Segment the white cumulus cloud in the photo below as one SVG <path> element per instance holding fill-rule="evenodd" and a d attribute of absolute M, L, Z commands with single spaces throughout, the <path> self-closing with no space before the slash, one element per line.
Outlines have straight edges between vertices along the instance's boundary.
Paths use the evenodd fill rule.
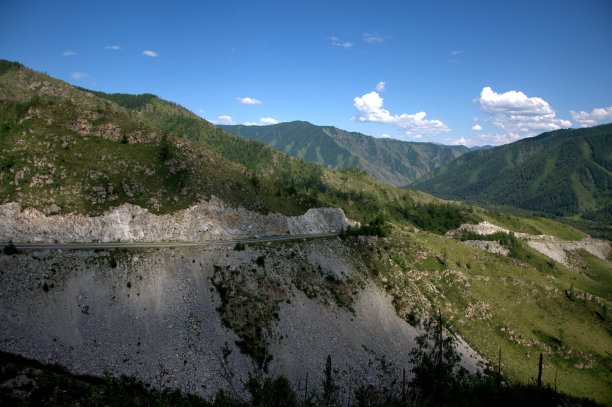
<path fill-rule="evenodd" d="M 591 113 L 583 111 L 578 112 L 571 110 L 570 113 L 573 120 L 579 123 L 583 127 L 592 126 L 598 124 L 602 121 L 612 120 L 612 106 L 602 108 L 597 108 L 593 109 Z"/>
<path fill-rule="evenodd" d="M 261 118 L 260 121 L 262 124 L 271 125 L 271 124 L 275 124 L 279 123 L 279 121 L 273 118 L 269 117 L 263 117 L 265 118 Z"/>
<path fill-rule="evenodd" d="M 105 46 L 105 49 L 117 50 L 121 50 L 122 48 L 121 46 L 117 45 L 112 45 L 108 46 Z M 151 50 L 150 52 L 152 52 Z"/>
<path fill-rule="evenodd" d="M 60 55 L 65 56 L 72 56 L 77 55 L 77 52 L 71 50 L 67 50 L 65 51 Z"/>
<path fill-rule="evenodd" d="M 333 36 L 329 38 L 332 42 L 332 45 L 339 47 L 346 48 L 350 48 L 354 45 L 350 42 L 341 40 L 338 37 L 334 36 Z"/>
<path fill-rule="evenodd" d="M 231 125 L 235 124 L 232 117 L 228 115 L 219 115 L 217 119 L 212 121 L 213 124 L 226 125 Z"/>
<path fill-rule="evenodd" d="M 383 108 L 383 100 L 377 92 L 373 91 L 360 97 L 354 97 L 354 107 L 358 110 L 358 115 L 352 118 L 353 121 L 386 123 L 394 125 L 404 130 L 405 134 L 409 136 L 434 135 L 444 132 L 451 131 L 443 122 L 437 120 L 431 120 L 425 119 L 426 113 L 421 111 L 413 114 L 407 114 L 393 115 L 387 110 Z"/>
<path fill-rule="evenodd" d="M 386 90 L 386 83 L 383 81 L 381 81 L 376 85 L 375 90 L 379 92 L 382 92 Z"/>
<path fill-rule="evenodd" d="M 522 134 L 522 137 L 532 136 L 541 132 L 554 130 L 571 126 L 571 122 L 567 120 L 557 118 L 555 112 L 547 102 L 541 98 L 537 97 L 529 97 L 522 92 L 518 91 L 510 91 L 500 94 L 495 92 L 489 87 L 484 87 L 481 92 L 480 96 L 472 101 L 479 105 L 483 112 L 489 114 L 489 117 L 485 119 L 495 126 L 513 134 Z"/>
<path fill-rule="evenodd" d="M 80 72 L 73 72 L 70 76 L 74 79 L 78 80 L 90 76 L 86 73 Z"/>
<path fill-rule="evenodd" d="M 380 138 L 392 138 L 389 134 L 383 133 L 380 136 Z"/>
<path fill-rule="evenodd" d="M 472 125 L 471 130 L 478 131 L 482 131 L 483 129 L 481 125 L 477 124 L 473 126 Z"/>
<path fill-rule="evenodd" d="M 244 125 L 251 126 L 257 126 L 270 125 L 277 124 L 280 122 L 279 121 L 273 118 L 269 117 L 264 117 L 259 119 L 259 122 L 245 122 Z"/>
<path fill-rule="evenodd" d="M 458 139 L 453 142 L 454 145 L 464 145 L 464 146 L 468 144 L 468 140 L 462 137 L 463 138 Z"/>
<path fill-rule="evenodd" d="M 156 57 L 159 55 L 155 52 L 150 50 L 144 50 L 142 54 L 151 57 Z"/>
<path fill-rule="evenodd" d="M 259 100 L 248 97 L 240 98 L 242 97 L 237 97 L 236 99 L 240 104 L 251 105 L 262 104 L 263 102 Z"/>

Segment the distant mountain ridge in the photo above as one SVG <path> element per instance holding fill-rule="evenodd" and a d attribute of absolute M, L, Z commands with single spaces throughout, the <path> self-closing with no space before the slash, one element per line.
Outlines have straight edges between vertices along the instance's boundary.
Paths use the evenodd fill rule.
<path fill-rule="evenodd" d="M 225 125 L 218 126 L 231 133 L 249 139 L 257 140 L 302 160 L 317 163 L 326 168 L 337 168 L 356 167 L 364 169 L 378 180 L 397 187 L 405 186 L 430 171 L 453 160 L 470 149 L 463 146 L 447 146 L 428 143 L 407 142 L 393 139 L 376 138 L 359 133 L 345 131 L 332 126 L 319 126 L 303 121 L 294 121 L 265 126 Z"/>
<path fill-rule="evenodd" d="M 469 149 L 470 151 L 483 150 L 495 148 L 495 146 L 489 145 L 484 145 L 482 146 L 478 146 L 470 147 Z"/>
<path fill-rule="evenodd" d="M 473 151 L 465 154 L 456 160 L 425 175 L 409 186 L 447 199 L 467 200 L 481 203 L 505 205 L 562 216 L 588 213 L 609 212 L 612 205 L 612 123 L 589 128 L 557 130 L 491 149 Z"/>

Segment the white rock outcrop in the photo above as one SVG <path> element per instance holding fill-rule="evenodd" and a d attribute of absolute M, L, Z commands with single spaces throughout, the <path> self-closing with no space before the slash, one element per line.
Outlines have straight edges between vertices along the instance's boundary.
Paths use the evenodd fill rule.
<path fill-rule="evenodd" d="M 34 209 L 27 208 L 22 210 L 17 202 L 0 205 L 0 241 L 29 242 L 82 242 L 195 241 L 220 240 L 291 234 L 312 234 L 339 231 L 353 223 L 346 218 L 341 208 L 318 208 L 310 209 L 302 215 L 289 217 L 278 213 L 272 213 L 265 215 L 242 208 L 232 208 L 214 196 L 208 201 L 203 201 L 195 205 L 172 214 L 156 215 L 141 207 L 128 203 L 109 210 L 102 215 L 93 217 L 79 214 L 58 215 L 48 216 Z"/>
<path fill-rule="evenodd" d="M 568 267 L 572 266 L 571 262 L 568 260 L 567 251 L 574 251 L 582 249 L 599 258 L 605 260 L 611 251 L 610 244 L 604 241 L 595 240 L 588 237 L 580 241 L 563 241 L 555 239 L 529 240 L 527 243 L 530 247 L 560 263 Z"/>
<path fill-rule="evenodd" d="M 490 235 L 499 232 L 510 234 L 512 233 L 516 238 L 524 239 L 528 246 L 537 251 L 567 267 L 572 266 L 568 260 L 567 251 L 574 251 L 582 249 L 601 259 L 606 259 L 612 250 L 609 243 L 587 237 L 579 241 L 565 241 L 553 236 L 545 235 L 532 235 L 525 233 L 521 233 L 513 232 L 491 223 L 485 221 L 478 224 L 464 224 L 454 230 L 449 231 L 446 235 L 450 237 L 460 236 L 463 231 L 474 232 L 483 235 Z M 470 240 L 463 243 L 482 249 L 505 255 L 509 255 L 510 251 L 500 245 L 496 242 L 484 241 Z"/>

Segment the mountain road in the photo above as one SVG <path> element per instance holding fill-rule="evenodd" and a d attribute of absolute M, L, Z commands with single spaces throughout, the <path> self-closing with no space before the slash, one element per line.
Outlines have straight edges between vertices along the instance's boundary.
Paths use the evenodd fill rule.
<path fill-rule="evenodd" d="M 333 237 L 338 236 L 338 233 L 323 233 L 321 234 L 287 235 L 281 236 L 274 236 L 248 239 L 190 242 L 98 242 L 76 243 L 13 243 L 18 250 L 35 250 L 58 249 L 93 249 L 116 248 L 151 248 L 174 247 L 193 247 L 222 246 L 233 245 L 237 243 L 261 243 L 304 239 Z M 9 243 L 2 243 L 1 246 L 5 246 Z"/>

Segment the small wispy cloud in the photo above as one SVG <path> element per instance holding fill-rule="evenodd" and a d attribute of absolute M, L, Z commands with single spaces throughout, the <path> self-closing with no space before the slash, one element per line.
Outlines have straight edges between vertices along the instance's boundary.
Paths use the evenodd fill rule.
<path fill-rule="evenodd" d="M 71 50 L 67 50 L 61 53 L 62 56 L 72 56 L 77 55 L 77 52 Z"/>
<path fill-rule="evenodd" d="M 366 32 L 362 34 L 362 36 L 363 40 L 368 43 L 382 43 L 385 41 L 384 38 L 376 33 L 372 33 Z"/>
<path fill-rule="evenodd" d="M 119 50 L 124 49 L 121 46 L 117 45 L 112 45 L 108 46 L 105 46 L 105 49 L 115 50 Z"/>
<path fill-rule="evenodd" d="M 241 104 L 250 105 L 263 104 L 263 102 L 259 100 L 253 98 L 247 97 L 241 98 L 243 97 L 237 97 L 236 100 Z"/>
<path fill-rule="evenodd" d="M 455 50 L 451 52 L 450 51 L 450 55 L 455 58 L 450 58 L 449 62 L 453 64 L 459 64 L 462 62 L 457 57 L 465 51 L 462 50 Z"/>
<path fill-rule="evenodd" d="M 333 36 L 329 38 L 332 42 L 332 45 L 339 47 L 346 48 L 350 48 L 354 45 L 350 42 L 341 40 L 338 37 L 334 36 Z"/>
<path fill-rule="evenodd" d="M 228 115 L 220 115 L 216 120 L 212 120 L 213 125 L 214 124 L 225 125 L 231 125 L 235 124 L 232 117 Z"/>
<path fill-rule="evenodd" d="M 482 131 L 483 129 L 481 125 L 477 124 L 473 126 L 472 125 L 471 130 L 478 131 Z"/>
<path fill-rule="evenodd" d="M 89 74 L 81 72 L 73 72 L 70 76 L 74 79 L 79 80 L 84 78 L 89 77 Z"/>
<path fill-rule="evenodd" d="M 156 52 L 149 50 L 144 50 L 142 54 L 151 57 L 158 57 L 158 54 Z"/>
<path fill-rule="evenodd" d="M 523 137 L 517 133 L 509 133 L 500 134 L 498 133 L 481 134 L 478 139 L 474 140 L 469 140 L 468 146 L 481 145 L 490 145 L 495 146 L 507 144 L 517 141 Z"/>
<path fill-rule="evenodd" d="M 383 81 L 381 81 L 376 85 L 375 90 L 379 92 L 382 92 L 386 90 L 386 83 Z"/>

